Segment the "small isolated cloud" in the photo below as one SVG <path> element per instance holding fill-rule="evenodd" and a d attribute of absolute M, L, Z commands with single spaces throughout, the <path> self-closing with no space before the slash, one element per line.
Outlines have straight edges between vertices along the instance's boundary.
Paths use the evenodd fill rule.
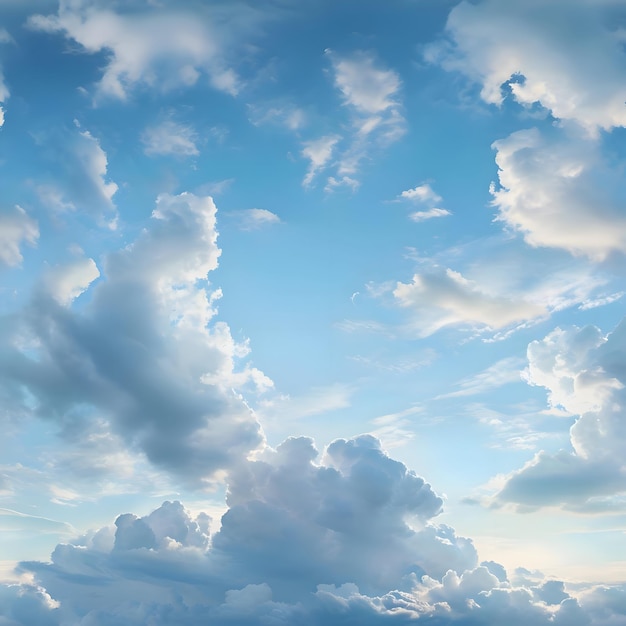
<path fill-rule="evenodd" d="M 575 510 L 597 510 L 599 503 L 610 504 L 611 498 L 626 493 L 626 466 L 623 460 L 623 451 L 626 444 L 626 431 L 623 418 L 626 402 L 626 321 L 622 321 L 612 333 L 605 337 L 597 327 L 557 329 L 541 340 L 533 341 L 528 348 L 528 366 L 525 377 L 530 384 L 544 387 L 548 392 L 548 404 L 551 409 L 558 409 L 578 416 L 570 431 L 571 450 L 564 450 L 554 454 L 541 452 L 521 469 L 508 476 L 505 484 L 495 498 L 500 503 L 510 502 L 525 506 L 560 506 Z"/>
<path fill-rule="evenodd" d="M 432 203 L 437 204 L 442 202 L 442 197 L 434 191 L 428 183 L 423 184 L 418 186 L 401 192 L 398 198 L 402 200 L 416 201 L 422 203 Z"/>
<path fill-rule="evenodd" d="M 608 130 L 626 125 L 626 56 L 619 3 L 578 0 L 545 3 L 541 0 L 530 0 L 526 2 L 501 2 L 497 0 L 486 0 L 476 3 L 462 2 L 450 12 L 446 28 L 451 44 L 436 44 L 427 48 L 426 59 L 443 65 L 446 69 L 460 71 L 481 85 L 481 97 L 488 103 L 500 105 L 505 97 L 504 85 L 508 85 L 512 97 L 524 107 L 539 103 L 559 119 L 574 121 L 593 134 L 599 129 Z"/>
<path fill-rule="evenodd" d="M 302 184 L 306 187 L 310 186 L 317 173 L 325 167 L 332 157 L 334 148 L 340 139 L 340 137 L 333 134 L 303 143 L 304 146 L 301 152 L 302 156 L 310 161 L 310 164 L 305 177 Z"/>
<path fill-rule="evenodd" d="M 437 208 L 433 208 L 425 211 L 417 211 L 410 214 L 409 217 L 412 221 L 419 222 L 434 218 L 443 217 L 451 215 L 451 212 L 445 209 Z"/>
<path fill-rule="evenodd" d="M 291 131 L 297 131 L 303 128 L 307 123 L 307 114 L 300 108 L 291 104 L 276 103 L 267 105 L 251 104 L 247 104 L 250 122 L 256 126 L 267 124 L 274 124 L 285 127 Z"/>
<path fill-rule="evenodd" d="M 596 261 L 602 261 L 612 252 L 626 252 L 626 219 L 622 208 L 624 189 L 623 177 L 620 171 L 613 171 L 603 163 L 597 143 L 564 130 L 558 130 L 549 138 L 534 128 L 515 132 L 508 137 L 493 144 L 499 169 L 499 187 L 492 186 L 493 204 L 498 210 L 497 219 L 509 227 L 522 233 L 526 242 L 531 245 L 564 249 L 575 255 L 584 255 Z"/>
<path fill-rule="evenodd" d="M 22 244 L 26 243 L 34 247 L 39 237 L 39 230 L 37 221 L 30 217 L 23 208 L 16 206 L 13 209 L 0 211 L 0 263 L 9 266 L 18 266 L 23 260 L 21 249 Z"/>
<path fill-rule="evenodd" d="M 437 206 L 443 201 L 442 197 L 434 191 L 428 182 L 402 192 L 397 196 L 397 201 L 407 201 L 424 205 L 431 208 L 414 212 L 409 215 L 410 219 L 415 222 L 419 222 L 435 218 L 443 217 L 451 215 L 451 212 L 446 209 Z"/>
<path fill-rule="evenodd" d="M 465 278 L 461 274 L 450 269 L 433 271 L 427 274 L 415 274 L 411 283 L 398 282 L 393 292 L 397 305 L 409 310 L 414 319 L 412 325 L 420 336 L 425 337 L 447 326 L 467 326 L 482 329 L 498 329 L 544 316 L 548 313 L 544 307 L 516 297 L 511 298 L 494 295 L 481 290 L 480 286 Z"/>
<path fill-rule="evenodd" d="M 281 223 L 280 217 L 267 209 L 254 208 L 245 210 L 231 212 L 230 215 L 235 217 L 241 230 L 247 231 L 256 230 L 275 224 Z"/>
<path fill-rule="evenodd" d="M 197 156 L 199 152 L 197 145 L 198 138 L 196 133 L 192 126 L 179 123 L 172 120 L 167 120 L 157 125 L 149 127 L 144 131 L 141 138 L 144 145 L 144 151 L 147 156 L 164 155 L 170 155 L 182 157 L 191 156 Z"/>

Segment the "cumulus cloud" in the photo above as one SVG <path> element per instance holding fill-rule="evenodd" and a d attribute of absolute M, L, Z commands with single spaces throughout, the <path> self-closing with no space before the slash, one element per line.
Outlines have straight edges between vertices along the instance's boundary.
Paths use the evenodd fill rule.
<path fill-rule="evenodd" d="M 66 303 L 88 284 L 98 271 L 90 260 L 82 260 L 64 269 L 55 269 L 24 311 L 6 321 L 1 363 L 3 393 L 22 404 L 21 411 L 30 411 L 59 423 L 63 437 L 90 430 L 88 425 L 100 420 L 100 430 L 118 436 L 127 448 L 145 455 L 152 464 L 195 486 L 202 485 L 216 473 L 244 457 L 262 442 L 260 427 L 242 399 L 234 390 L 265 388 L 272 382 L 255 368 L 237 366 L 249 347 L 234 341 L 226 323 L 213 321 L 221 291 L 207 289 L 206 274 L 217 267 L 219 251 L 215 226 L 216 208 L 211 198 L 184 193 L 177 196 L 159 195 L 150 225 L 129 247 L 109 255 L 103 265 L 103 277 L 91 290 L 89 303 L 80 312 L 59 304 L 56 300 Z M 14 390 L 28 389 L 31 400 Z"/>
<path fill-rule="evenodd" d="M 626 57 L 623 46 L 624 35 L 619 16 L 620 5 L 610 0 L 596 2 L 560 0 L 548 3 L 538 0 L 516 3 L 485 0 L 478 3 L 462 2 L 450 12 L 446 28 L 452 43 L 431 45 L 426 51 L 426 59 L 443 64 L 446 69 L 460 71 L 481 85 L 481 96 L 486 102 L 499 105 L 505 97 L 504 85 L 508 84 L 512 98 L 526 107 L 538 102 L 557 118 L 574 121 L 592 133 L 626 125 Z"/>
<path fill-rule="evenodd" d="M 24 242 L 30 245 L 34 246 L 39 238 L 39 230 L 37 221 L 30 217 L 23 208 L 16 206 L 13 209 L 0 211 L 0 263 L 9 266 L 18 266 L 23 260 L 21 247 Z"/>
<path fill-rule="evenodd" d="M 528 365 L 526 376 L 530 384 L 541 386 L 547 389 L 549 406 L 578 416 L 570 430 L 571 451 L 563 450 L 556 454 L 539 453 L 521 469 L 511 474 L 497 496 L 498 502 L 512 502 L 528 506 L 562 506 L 576 510 L 595 510 L 610 509 L 613 497 L 626 492 L 626 470 L 622 452 L 626 443 L 626 429 L 622 418 L 626 404 L 626 321 L 622 321 L 612 333 L 605 337 L 597 327 L 557 329 L 541 340 L 532 342 L 528 349 Z"/>
<path fill-rule="evenodd" d="M 431 522 L 443 502 L 422 479 L 383 452 L 373 436 L 361 436 L 351 440 L 337 440 L 327 448 L 321 462 L 311 440 L 292 437 L 254 461 L 245 461 L 231 474 L 227 508 L 220 529 L 211 535 L 211 521 L 205 513 L 193 514 L 178 502 L 168 502 L 143 517 L 128 513 L 118 516 L 114 523 L 56 547 L 49 563 L 27 562 L 19 566 L 25 583 L 0 587 L 0 603 L 11 624 L 125 624 L 266 624 L 287 625 L 422 623 L 434 626 L 509 624 L 551 626 L 620 624 L 626 614 L 623 587 L 588 587 L 574 593 L 560 581 L 535 576 L 512 582 L 502 566 L 491 561 L 480 564 L 470 540 L 457 537 L 451 528 Z"/>
<path fill-rule="evenodd" d="M 497 219 L 522 234 L 529 245 L 559 248 L 600 261 L 612 252 L 626 252 L 626 218 L 621 207 L 624 188 L 621 172 L 613 171 L 603 163 L 597 143 L 566 130 L 558 130 L 555 136 L 547 137 L 534 128 L 515 132 L 505 139 L 494 142 L 500 186 L 492 188 L 493 204 L 498 210 Z"/>
<path fill-rule="evenodd" d="M 215 89 L 234 95 L 240 90 L 240 79 L 226 61 L 223 51 L 229 30 L 235 24 L 244 29 L 249 27 L 250 12 L 242 5 L 238 5 L 239 13 L 214 11 L 210 16 L 208 11 L 192 13 L 178 7 L 156 11 L 149 3 L 140 10 L 116 12 L 111 6 L 106 8 L 89 0 L 66 0 L 61 2 L 57 15 L 34 15 L 27 21 L 31 28 L 47 32 L 61 33 L 78 44 L 88 54 L 106 52 L 109 58 L 97 87 L 97 95 L 125 100 L 133 87 L 144 86 L 164 90 L 176 87 L 194 85 L 203 73 L 207 75 Z"/>
<path fill-rule="evenodd" d="M 546 315 L 546 309 L 540 305 L 529 302 L 521 298 L 511 298 L 494 295 L 481 290 L 480 286 L 463 277 L 460 273 L 449 269 L 435 271 L 425 274 L 415 274 L 411 283 L 398 282 L 392 293 L 399 306 L 409 309 L 416 320 L 412 323 L 420 336 L 427 336 L 447 326 L 468 326 L 480 329 L 501 329 L 516 323 L 520 323 Z"/>
<path fill-rule="evenodd" d="M 190 156 L 197 156 L 199 152 L 197 145 L 198 137 L 193 127 L 176 122 L 172 120 L 167 120 L 157 125 L 149 127 L 142 133 L 142 139 L 145 154 L 149 156 L 162 155 L 170 155 L 183 157 Z"/>
<path fill-rule="evenodd" d="M 118 190 L 118 185 L 109 179 L 107 154 L 102 148 L 98 139 L 88 131 L 80 129 L 77 123 L 77 129 L 61 136 L 50 137 L 43 141 L 54 147 L 55 153 L 52 176 L 50 182 L 42 182 L 37 187 L 38 194 L 43 203 L 55 211 L 81 211 L 102 219 L 108 219 L 108 227 L 115 228 L 117 213 L 113 198 Z"/>

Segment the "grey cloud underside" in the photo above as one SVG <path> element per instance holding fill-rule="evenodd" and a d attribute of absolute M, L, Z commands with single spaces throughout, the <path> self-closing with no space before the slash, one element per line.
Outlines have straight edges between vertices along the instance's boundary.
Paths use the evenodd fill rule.
<path fill-rule="evenodd" d="M 57 422 L 61 433 L 79 447 L 92 429 L 109 429 L 121 437 L 129 449 L 145 454 L 153 464 L 197 485 L 241 459 L 262 442 L 259 424 L 239 396 L 232 391 L 236 348 L 227 325 L 212 320 L 217 292 L 209 293 L 205 282 L 207 273 L 216 267 L 220 251 L 216 244 L 215 207 L 211 199 L 185 194 L 159 197 L 150 230 L 145 231 L 134 244 L 106 259 L 104 278 L 91 289 L 91 300 L 81 312 L 59 304 L 48 286 L 38 291 L 21 315 L 5 320 L 0 370 L 3 375 L 2 392 L 17 413 L 33 411 L 41 418 Z M 245 383 L 247 374 L 243 371 L 238 382 Z"/>
<path fill-rule="evenodd" d="M 422 479 L 383 452 L 377 440 L 369 435 L 349 440 L 337 440 L 328 447 L 320 464 L 312 441 L 306 438 L 288 439 L 275 450 L 267 449 L 260 460 L 243 462 L 232 475 L 228 495 L 229 507 L 219 531 L 210 536 L 209 519 L 204 513 L 193 515 L 177 502 L 167 502 L 147 516 L 119 515 L 115 524 L 56 547 L 49 563 L 21 563 L 22 570 L 34 574 L 33 583 L 0 588 L 0 603 L 6 624 L 95 625 L 173 624 L 306 625 L 351 624 L 506 625 L 572 626 L 621 624 L 626 617 L 626 591 L 621 587 L 585 589 L 576 600 L 562 582 L 522 576 L 520 584 L 510 582 L 503 567 L 491 561 L 479 565 L 471 541 L 456 536 L 452 528 L 432 523 L 443 502 Z"/>
<path fill-rule="evenodd" d="M 626 423 L 624 419 L 626 404 L 626 319 L 605 338 L 597 327 L 557 329 L 541 340 L 530 343 L 528 351 L 529 365 L 528 374 L 529 382 L 545 387 L 549 393 L 549 402 L 552 407 L 560 407 L 578 416 L 570 430 L 571 451 L 561 451 L 555 454 L 540 453 L 520 470 L 511 474 L 496 498 L 499 503 L 510 502 L 532 507 L 556 505 L 573 510 L 590 511 L 611 510 L 613 498 L 626 493 L 626 469 L 623 452 L 626 444 Z"/>

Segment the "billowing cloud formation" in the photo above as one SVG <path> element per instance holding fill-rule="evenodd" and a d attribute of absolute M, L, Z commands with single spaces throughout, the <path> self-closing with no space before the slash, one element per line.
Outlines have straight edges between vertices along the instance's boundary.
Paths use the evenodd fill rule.
<path fill-rule="evenodd" d="M 411 310 L 416 319 L 414 324 L 420 336 L 427 336 L 446 326 L 467 325 L 481 328 L 498 329 L 544 315 L 546 311 L 543 307 L 523 300 L 492 295 L 482 291 L 479 286 L 451 269 L 425 274 L 415 274 L 410 284 L 398 282 L 393 294 L 399 305 Z"/>
<path fill-rule="evenodd" d="M 504 99 L 503 84 L 508 83 L 513 97 L 524 106 L 538 102 L 558 118 L 575 121 L 590 132 L 626 125 L 626 56 L 623 45 L 624 36 L 619 15 L 621 4 L 608 0 L 590 2 L 586 0 L 558 0 L 547 3 L 542 0 L 530 0 L 522 3 L 485 0 L 478 3 L 461 2 L 448 16 L 447 30 L 454 44 L 433 46 L 427 50 L 426 58 L 442 63 L 446 69 L 461 71 L 481 85 L 481 96 L 487 102 L 499 105 Z"/>
<path fill-rule="evenodd" d="M 236 361 L 247 353 L 247 346 L 235 343 L 226 324 L 213 321 L 216 300 L 222 295 L 219 289 L 209 293 L 204 282 L 208 272 L 216 268 L 220 251 L 216 244 L 215 206 L 211 198 L 185 193 L 176 196 L 160 195 L 149 226 L 130 247 L 108 256 L 104 265 L 104 278 L 92 288 L 90 301 L 80 313 L 59 304 L 66 304 L 99 273 L 92 261 L 84 260 L 63 271 L 56 269 L 23 313 L 5 319 L 1 363 L 3 395 L 19 404 L 16 414 L 32 410 L 43 418 L 55 420 L 80 450 L 81 442 L 90 442 L 89 433 L 96 428 L 100 439 L 107 429 L 119 436 L 128 448 L 145 454 L 151 462 L 198 486 L 219 470 L 233 465 L 261 443 L 260 427 L 241 398 L 232 391 L 248 385 L 266 387 L 272 382 L 252 367 L 237 370 Z M 85 449 L 85 461 L 95 451 Z M 30 400 L 19 390 L 29 390 Z"/>
<path fill-rule="evenodd" d="M 615 497 L 626 492 L 626 469 L 623 452 L 626 442 L 626 427 L 623 417 L 626 405 L 626 320 L 606 337 L 595 327 L 557 329 L 540 341 L 533 341 L 528 348 L 529 365 L 527 372 L 528 382 L 544 387 L 549 391 L 548 400 L 551 407 L 557 407 L 579 416 L 570 430 L 570 435 L 573 452 L 562 451 L 554 455 L 541 452 L 521 470 L 512 474 L 497 497 L 500 502 L 513 502 L 530 506 L 560 505 L 572 509 L 597 510 L 610 509 L 617 505 Z"/>
<path fill-rule="evenodd" d="M 210 536 L 209 518 L 203 513 L 193 515 L 177 502 L 167 502 L 147 516 L 120 515 L 113 525 L 85 535 L 71 543 L 56 546 L 49 563 L 23 562 L 21 569 L 32 576 L 30 583 L 0 587 L 0 604 L 9 624 L 23 626 L 34 623 L 64 626 L 165 624 L 197 625 L 209 623 L 241 625 L 406 624 L 491 626 L 495 624 L 554 626 L 618 624 L 624 617 L 623 588 L 590 588 L 575 599 L 560 581 L 530 580 L 512 584 L 503 567 L 491 561 L 478 565 L 471 541 L 456 537 L 452 529 L 428 522 L 441 509 L 441 500 L 421 478 L 383 453 L 374 437 L 364 435 L 355 439 L 334 441 L 327 449 L 322 464 L 316 464 L 317 452 L 308 438 L 289 439 L 257 461 L 243 462 L 232 477 L 228 496 L 229 506 L 219 531 Z"/>
<path fill-rule="evenodd" d="M 561 248 L 578 255 L 585 255 L 595 260 L 602 260 L 612 251 L 626 252 L 626 217 L 622 211 L 624 187 L 621 172 L 613 172 L 602 163 L 597 143 L 560 130 L 555 137 L 545 138 L 536 128 L 516 132 L 505 139 L 494 142 L 500 187 L 492 190 L 493 204 L 498 210 L 498 220 L 523 233 L 529 245 Z"/>
<path fill-rule="evenodd" d="M 0 263 L 5 265 L 12 266 L 18 265 L 22 262 L 23 258 L 21 251 L 21 246 L 23 242 L 34 246 L 39 237 L 39 230 L 37 222 L 27 214 L 23 208 L 17 206 L 10 210 L 0 212 Z"/>
<path fill-rule="evenodd" d="M 92 0 L 61 0 L 58 14 L 46 16 L 38 15 L 30 18 L 29 24 L 32 28 L 49 32 L 60 32 L 80 45 L 84 51 L 91 54 L 105 52 L 110 56 L 98 85 L 98 93 L 103 96 L 126 99 L 131 88 L 141 85 L 163 89 L 196 84 L 202 73 L 206 73 L 214 88 L 235 95 L 240 87 L 240 82 L 236 74 L 225 62 L 221 44 L 227 36 L 228 26 L 245 24 L 248 12 L 243 5 L 238 5 L 239 13 L 226 16 L 218 12 L 210 18 L 198 19 L 198 15 L 179 8 L 156 11 L 146 3 L 138 10 L 117 12 Z"/>

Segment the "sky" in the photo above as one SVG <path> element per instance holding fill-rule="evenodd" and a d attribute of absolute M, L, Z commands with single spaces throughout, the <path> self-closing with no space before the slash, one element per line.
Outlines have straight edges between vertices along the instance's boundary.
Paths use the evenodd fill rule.
<path fill-rule="evenodd" d="M 360 624 L 619 626 L 626 625 L 626 86 L 626 2 L 622 0 L 61 0 L 0 0 L 0 626 L 42 626 Z"/>

